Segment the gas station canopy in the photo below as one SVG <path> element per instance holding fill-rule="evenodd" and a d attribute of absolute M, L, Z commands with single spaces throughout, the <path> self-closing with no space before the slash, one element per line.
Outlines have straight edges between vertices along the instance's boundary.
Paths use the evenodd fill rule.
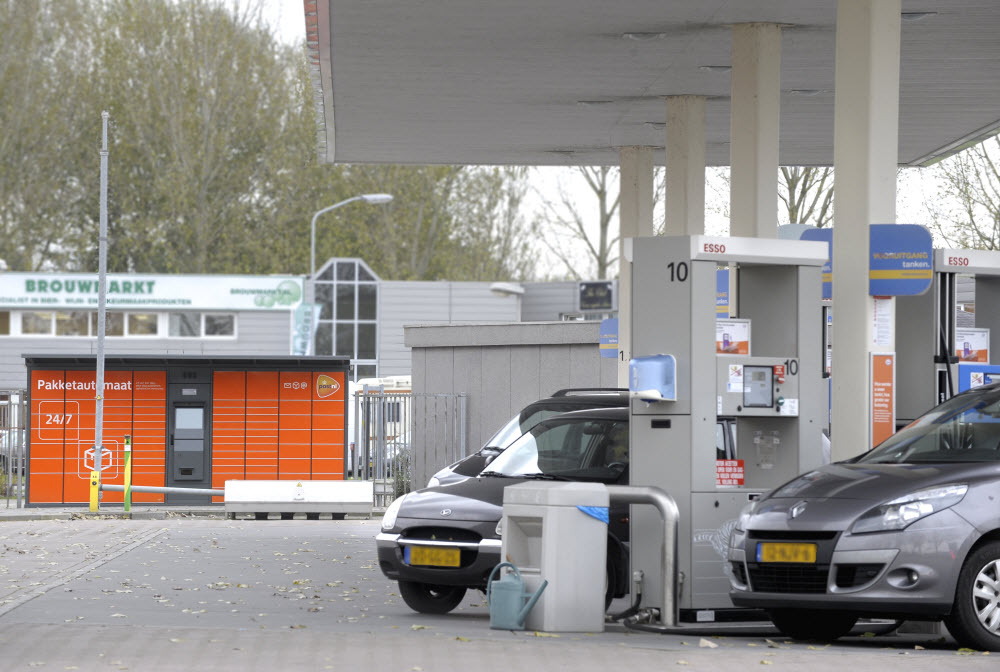
<path fill-rule="evenodd" d="M 312 59 L 320 124 L 318 135 L 320 157 L 331 162 L 562 165 L 618 165 L 621 146 L 664 147 L 665 97 L 675 95 L 706 96 L 707 164 L 729 166 L 731 29 L 737 23 L 774 23 L 782 25 L 781 62 L 780 155 L 781 165 L 831 165 L 833 161 L 836 2 L 832 0 L 621 0 L 511 0 L 495 3 L 471 3 L 461 0 L 415 3 L 410 0 L 306 0 L 307 39 Z M 898 164 L 922 166 L 1000 128 L 1000 10 L 994 0 L 902 0 L 902 19 Z"/>

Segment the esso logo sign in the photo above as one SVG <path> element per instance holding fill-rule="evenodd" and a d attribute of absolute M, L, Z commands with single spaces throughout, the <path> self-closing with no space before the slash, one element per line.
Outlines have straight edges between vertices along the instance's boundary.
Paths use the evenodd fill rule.
<path fill-rule="evenodd" d="M 969 257 L 957 257 L 949 256 L 947 259 L 948 266 L 954 266 L 965 267 L 969 266 L 970 262 Z"/>
<path fill-rule="evenodd" d="M 703 243 L 703 252 L 708 253 L 713 253 L 722 254 L 726 252 L 726 245 L 719 243 Z"/>

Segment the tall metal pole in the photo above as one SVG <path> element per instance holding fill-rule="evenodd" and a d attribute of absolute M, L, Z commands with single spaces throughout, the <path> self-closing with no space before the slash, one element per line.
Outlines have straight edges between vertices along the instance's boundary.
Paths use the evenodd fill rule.
<path fill-rule="evenodd" d="M 106 327 L 106 303 L 107 231 L 108 220 L 107 211 L 108 163 L 108 126 L 109 112 L 102 111 L 102 147 L 100 153 L 100 213 L 99 246 L 98 311 L 97 362 L 95 392 L 96 405 L 95 423 L 94 470 L 100 475 L 102 471 L 103 433 L 104 371 L 105 361 L 104 346 Z"/>

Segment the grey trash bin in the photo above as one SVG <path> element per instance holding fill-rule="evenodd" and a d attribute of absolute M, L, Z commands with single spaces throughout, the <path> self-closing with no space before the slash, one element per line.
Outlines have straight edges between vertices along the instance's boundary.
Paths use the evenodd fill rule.
<path fill-rule="evenodd" d="M 544 579 L 550 583 L 527 618 L 525 628 L 545 632 L 601 632 L 604 628 L 604 612 L 609 494 L 604 484 L 569 482 L 531 482 L 505 487 L 502 523 L 502 557 L 519 568 L 527 590 L 534 593 Z"/>

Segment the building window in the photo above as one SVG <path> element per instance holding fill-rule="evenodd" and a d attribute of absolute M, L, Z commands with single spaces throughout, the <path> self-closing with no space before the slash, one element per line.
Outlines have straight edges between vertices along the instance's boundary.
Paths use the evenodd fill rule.
<path fill-rule="evenodd" d="M 166 326 L 166 336 L 174 338 L 231 338 L 236 336 L 236 315 L 224 313 L 181 312 L 173 313 L 139 313 L 105 312 L 105 337 L 151 337 L 162 336 L 160 325 L 161 319 Z M 98 337 L 98 311 L 0 311 L 0 336 L 14 336 Z"/>
<path fill-rule="evenodd" d="M 170 313 L 168 319 L 168 335 L 171 337 L 199 337 L 201 334 L 201 313 Z"/>
<path fill-rule="evenodd" d="M 125 314 L 120 312 L 105 312 L 105 335 L 120 337 L 124 335 Z M 90 314 L 90 334 L 95 337 L 98 336 L 98 313 L 94 312 Z"/>
<path fill-rule="evenodd" d="M 27 335 L 51 335 L 53 330 L 52 326 L 53 312 L 24 312 L 21 316 L 21 333 Z"/>
<path fill-rule="evenodd" d="M 235 336 L 235 316 L 230 314 L 204 314 L 204 336 L 209 337 Z"/>
<path fill-rule="evenodd" d="M 128 336 L 156 336 L 158 333 L 158 316 L 154 313 L 128 313 Z"/>
<path fill-rule="evenodd" d="M 58 336 L 88 336 L 89 328 L 89 312 L 77 311 L 72 312 L 57 312 L 55 315 L 55 334 Z"/>
<path fill-rule="evenodd" d="M 349 357 L 354 365 L 355 378 L 377 376 L 378 346 L 378 278 L 362 261 L 355 259 L 336 259 L 328 262 L 317 273 L 314 285 L 314 299 L 321 307 L 315 342 L 315 354 L 323 356 Z"/>

